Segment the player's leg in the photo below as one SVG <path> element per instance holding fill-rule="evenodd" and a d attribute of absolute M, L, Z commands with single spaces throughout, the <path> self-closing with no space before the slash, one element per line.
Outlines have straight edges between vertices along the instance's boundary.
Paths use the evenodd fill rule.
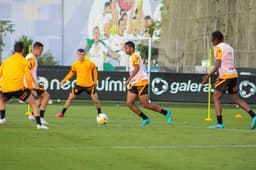
<path fill-rule="evenodd" d="M 97 113 L 100 114 L 101 112 L 101 108 L 100 101 L 99 101 L 97 93 L 93 93 L 95 94 L 91 94 L 91 98 L 93 101 L 97 110 Z"/>
<path fill-rule="evenodd" d="M 143 113 L 135 103 L 136 97 L 137 99 L 137 94 L 136 94 L 132 92 L 128 91 L 127 95 L 127 99 L 126 103 L 129 108 L 135 113 L 140 116 L 143 120 L 141 124 L 140 125 L 140 126 L 144 126 L 150 123 L 151 120 Z"/>
<path fill-rule="evenodd" d="M 223 92 L 219 91 L 215 89 L 214 91 L 213 98 L 213 99 L 215 110 L 217 121 L 217 123 L 209 127 L 210 128 L 224 128 L 223 122 L 222 119 L 222 109 L 221 102 L 220 100 L 223 95 Z"/>
<path fill-rule="evenodd" d="M 41 94 L 40 98 L 41 102 L 40 103 L 40 117 L 43 118 L 44 118 L 44 114 L 48 104 L 50 98 L 50 94 L 46 91 L 45 91 Z"/>
<path fill-rule="evenodd" d="M 4 124 L 6 122 L 5 111 L 6 111 L 5 108 L 6 108 L 5 105 L 5 101 L 1 93 L 0 94 L 0 124 Z"/>
<path fill-rule="evenodd" d="M 37 106 L 40 108 L 39 113 L 40 113 L 41 121 L 44 124 L 48 124 L 48 123 L 44 118 L 44 114 L 48 104 L 49 98 L 50 100 L 50 95 L 46 90 L 42 89 L 35 89 L 35 90 L 37 93 L 37 97 L 38 99 L 36 101 Z M 35 119 L 33 115 L 33 111 L 32 114 L 28 117 L 30 120 L 34 120 Z"/>
<path fill-rule="evenodd" d="M 25 98 L 21 99 L 31 106 L 36 122 L 38 130 L 39 129 L 48 129 L 48 127 L 43 125 L 41 125 L 41 123 L 39 111 L 38 107 L 35 100 L 32 95 L 33 94 L 29 94 L 29 96 L 27 97 L 22 96 Z"/>
<path fill-rule="evenodd" d="M 210 128 L 224 128 L 222 117 L 222 113 L 221 98 L 226 90 L 227 90 L 229 81 L 225 79 L 218 79 L 216 83 L 214 85 L 214 90 L 213 99 L 215 110 L 217 121 L 217 123 L 209 127 Z"/>
<path fill-rule="evenodd" d="M 85 87 L 83 88 L 86 93 L 91 96 L 91 98 L 93 101 L 97 110 L 98 115 L 99 114 L 103 112 L 101 112 L 101 107 L 100 102 L 98 98 L 97 92 L 96 91 L 96 87 L 94 86 L 90 87 Z"/>
<path fill-rule="evenodd" d="M 76 97 L 76 96 L 72 91 L 69 95 L 68 99 L 66 101 L 62 110 L 63 111 L 55 115 L 55 117 L 64 117 L 64 115 L 66 111 L 72 103 L 72 102 Z"/>
<path fill-rule="evenodd" d="M 234 103 L 238 105 L 250 115 L 252 120 L 250 128 L 253 129 L 256 127 L 256 116 L 254 112 L 252 110 L 248 105 L 246 102 L 239 98 L 238 93 L 233 93 L 235 94 L 230 94 L 231 98 Z"/>
<path fill-rule="evenodd" d="M 143 95 L 138 96 L 141 103 L 144 108 L 157 112 L 158 112 L 164 115 L 167 121 L 167 124 L 170 124 L 172 120 L 171 117 L 171 112 L 172 111 L 163 109 L 157 105 L 153 104 L 154 103 L 149 103 L 149 97 L 147 93 L 145 94 L 141 94 Z"/>

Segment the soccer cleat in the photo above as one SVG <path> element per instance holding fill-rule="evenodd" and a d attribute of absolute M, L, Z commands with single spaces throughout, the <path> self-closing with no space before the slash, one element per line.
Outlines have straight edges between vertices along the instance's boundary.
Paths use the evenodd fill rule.
<path fill-rule="evenodd" d="M 41 117 L 40 119 L 42 124 L 47 125 L 45 124 L 49 124 L 48 123 L 45 119 Z"/>
<path fill-rule="evenodd" d="M 143 120 L 141 124 L 140 125 L 140 126 L 144 126 L 148 125 L 151 121 L 148 117 L 147 119 Z"/>
<path fill-rule="evenodd" d="M 167 114 L 165 116 L 166 120 L 168 125 L 171 124 L 172 120 L 171 115 L 172 114 L 171 110 L 167 110 Z"/>
<path fill-rule="evenodd" d="M 35 120 L 35 118 L 31 113 L 28 117 L 29 120 Z"/>
<path fill-rule="evenodd" d="M 0 124 L 5 124 L 7 120 L 5 119 L 7 118 L 2 118 L 4 119 L 0 119 Z"/>
<path fill-rule="evenodd" d="M 37 124 L 37 129 L 48 129 L 48 127 L 44 125 L 41 125 Z"/>
<path fill-rule="evenodd" d="M 208 127 L 211 128 L 216 128 L 223 129 L 225 127 L 223 126 L 225 125 L 216 123 L 213 125 Z"/>
<path fill-rule="evenodd" d="M 251 124 L 250 129 L 252 129 L 256 128 L 256 117 L 255 115 L 252 119 L 252 120 Z"/>
<path fill-rule="evenodd" d="M 63 113 L 59 113 L 54 116 L 56 117 L 64 117 L 64 114 Z"/>

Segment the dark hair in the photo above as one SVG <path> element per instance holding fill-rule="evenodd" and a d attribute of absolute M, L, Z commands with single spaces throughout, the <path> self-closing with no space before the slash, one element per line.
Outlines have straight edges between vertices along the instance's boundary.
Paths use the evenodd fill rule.
<path fill-rule="evenodd" d="M 135 49 L 135 44 L 131 41 L 129 41 L 125 43 L 125 47 L 127 45 L 129 47 L 133 47 L 131 48 Z"/>
<path fill-rule="evenodd" d="M 122 12 L 125 11 L 122 7 L 120 10 L 120 15 L 122 18 Z"/>
<path fill-rule="evenodd" d="M 146 16 L 145 17 L 145 21 L 146 19 L 150 19 L 152 18 L 148 15 Z"/>
<path fill-rule="evenodd" d="M 111 5 L 110 2 L 106 2 L 104 5 L 104 9 L 105 8 Z"/>
<path fill-rule="evenodd" d="M 24 46 L 23 42 L 19 41 L 20 42 L 16 42 L 14 47 L 14 51 L 17 52 L 22 52 L 23 48 L 24 50 Z"/>
<path fill-rule="evenodd" d="M 97 26 L 96 26 L 93 28 L 93 32 L 97 29 L 100 31 L 99 27 Z"/>
<path fill-rule="evenodd" d="M 128 17 L 127 13 L 123 13 L 124 14 L 120 17 L 124 18 L 122 17 L 126 16 Z"/>
<path fill-rule="evenodd" d="M 41 42 L 35 42 L 33 46 L 33 49 L 41 47 L 45 47 L 44 46 Z"/>
<path fill-rule="evenodd" d="M 80 48 L 76 51 L 80 53 L 86 52 L 85 51 L 85 50 L 81 48 Z"/>
<path fill-rule="evenodd" d="M 222 33 L 219 31 L 214 31 L 212 34 L 212 38 L 213 40 L 217 40 L 218 44 L 220 42 L 222 42 L 224 41 L 224 37 Z"/>

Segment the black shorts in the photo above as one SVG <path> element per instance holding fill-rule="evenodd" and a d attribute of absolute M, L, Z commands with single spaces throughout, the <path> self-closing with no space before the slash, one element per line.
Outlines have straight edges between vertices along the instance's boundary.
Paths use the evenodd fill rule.
<path fill-rule="evenodd" d="M 84 90 L 88 95 L 92 95 L 96 93 L 96 89 L 95 86 L 88 87 L 84 87 L 76 85 L 75 86 L 72 90 L 72 92 L 74 95 L 78 95 L 82 93 Z"/>
<path fill-rule="evenodd" d="M 37 93 L 37 97 L 35 98 L 39 98 L 46 90 L 45 89 L 40 87 L 39 89 L 35 89 L 34 87 L 33 91 L 34 89 Z"/>
<path fill-rule="evenodd" d="M 237 80 L 237 78 L 234 78 L 230 79 L 218 79 L 218 80 L 214 85 L 214 89 L 218 90 L 219 91 L 224 93 L 224 92 L 228 91 L 230 93 L 228 94 L 233 94 L 238 93 Z"/>
<path fill-rule="evenodd" d="M 143 86 L 131 86 L 129 90 L 130 92 L 136 94 L 138 96 L 139 96 L 143 95 L 148 94 L 148 84 L 147 84 Z"/>
<path fill-rule="evenodd" d="M 1 93 L 5 101 L 8 101 L 11 97 L 15 97 L 21 99 L 19 100 L 25 101 L 27 100 L 31 93 L 31 90 L 29 89 L 24 89 L 20 90 L 12 92 L 8 92 L 4 93 L 2 91 Z"/>

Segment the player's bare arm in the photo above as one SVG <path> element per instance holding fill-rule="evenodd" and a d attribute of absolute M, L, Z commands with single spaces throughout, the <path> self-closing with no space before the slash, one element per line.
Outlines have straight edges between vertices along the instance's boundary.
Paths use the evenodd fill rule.
<path fill-rule="evenodd" d="M 139 65 L 135 65 L 135 67 L 133 71 L 130 76 L 124 84 L 123 87 L 124 85 L 124 87 L 128 85 L 132 78 L 136 75 L 139 70 Z"/>
<path fill-rule="evenodd" d="M 211 77 L 221 66 L 221 60 L 216 60 L 216 62 L 215 66 L 208 75 L 205 76 L 201 79 L 203 79 L 201 84 L 203 85 L 204 84 L 208 81 L 209 77 Z"/>

